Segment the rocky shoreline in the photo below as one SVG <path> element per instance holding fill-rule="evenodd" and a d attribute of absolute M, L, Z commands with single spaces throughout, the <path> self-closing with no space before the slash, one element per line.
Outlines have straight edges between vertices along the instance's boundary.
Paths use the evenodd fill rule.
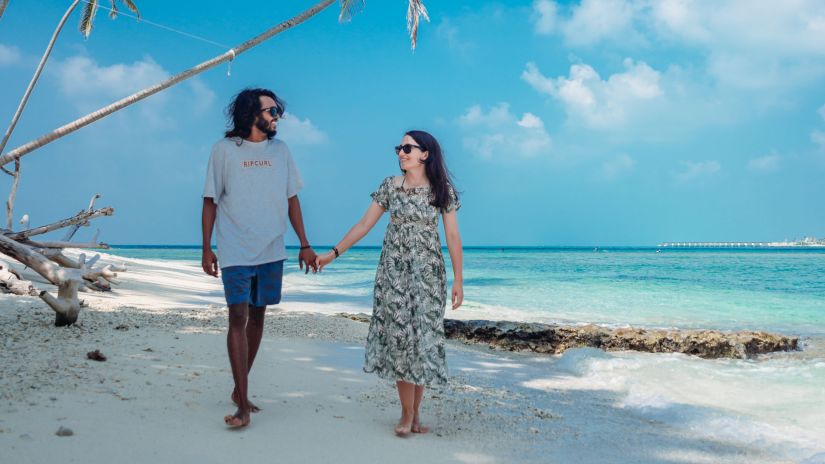
<path fill-rule="evenodd" d="M 756 355 L 782 351 L 798 350 L 799 338 L 758 331 L 727 332 L 715 330 L 678 330 L 626 328 L 610 328 L 593 325 L 575 326 L 563 326 L 534 323 L 522 323 L 502 321 L 473 320 L 469 321 L 445 319 L 444 326 L 447 337 L 473 343 L 486 343 L 495 348 L 511 351 L 531 351 L 540 353 L 559 354 L 570 348 L 592 347 L 608 351 L 635 351 L 657 353 L 682 353 L 710 359 L 723 358 L 747 359 Z"/>
<path fill-rule="evenodd" d="M 492 348 L 509 351 L 529 351 L 548 354 L 559 354 L 570 348 L 592 347 L 608 351 L 635 351 L 655 353 L 682 353 L 709 359 L 725 358 L 746 359 L 761 354 L 799 350 L 799 337 L 791 337 L 759 331 L 746 331 L 730 332 L 715 330 L 646 329 L 634 328 L 611 328 L 594 325 L 569 326 L 504 321 L 444 319 L 444 327 L 447 338 L 459 340 L 469 343 L 487 344 Z M 361 314 L 355 315 L 341 313 L 340 316 L 368 323 L 370 315 Z"/>

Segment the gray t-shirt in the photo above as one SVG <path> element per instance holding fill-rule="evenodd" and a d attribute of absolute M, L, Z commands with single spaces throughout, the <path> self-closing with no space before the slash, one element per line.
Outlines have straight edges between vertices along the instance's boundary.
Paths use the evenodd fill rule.
<path fill-rule="evenodd" d="M 284 238 L 288 220 L 288 199 L 296 194 L 304 185 L 287 146 L 283 141 L 275 139 L 259 142 L 244 141 L 238 146 L 239 138 L 229 139 L 225 138 L 214 144 L 209 161 L 203 197 L 211 197 L 217 205 L 216 234 L 219 264 L 221 268 L 243 265 L 255 265 L 287 259 Z"/>

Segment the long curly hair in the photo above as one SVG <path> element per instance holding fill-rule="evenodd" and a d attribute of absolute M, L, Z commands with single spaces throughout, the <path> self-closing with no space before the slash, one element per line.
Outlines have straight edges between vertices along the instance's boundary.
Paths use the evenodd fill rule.
<path fill-rule="evenodd" d="M 238 93 L 226 109 L 226 114 L 228 121 L 232 125 L 232 129 L 225 132 L 225 137 L 228 138 L 238 137 L 244 139 L 249 137 L 256 119 L 262 108 L 260 101 L 260 96 L 266 96 L 271 98 L 276 102 L 279 116 L 283 116 L 285 109 L 286 103 L 270 90 L 261 88 L 247 88 Z M 274 135 L 267 134 L 267 138 L 271 139 Z"/>

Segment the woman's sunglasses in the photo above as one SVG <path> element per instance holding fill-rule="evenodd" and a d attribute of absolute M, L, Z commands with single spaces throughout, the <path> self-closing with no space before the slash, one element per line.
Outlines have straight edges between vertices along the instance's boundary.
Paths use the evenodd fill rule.
<path fill-rule="evenodd" d="M 274 107 L 265 108 L 260 111 L 263 112 L 267 112 L 276 120 L 280 120 L 281 116 L 279 112 L 279 108 L 276 106 L 272 106 Z"/>
<path fill-rule="evenodd" d="M 395 146 L 395 153 L 398 155 L 403 150 L 404 153 L 407 154 L 411 153 L 412 149 L 413 148 L 417 148 L 422 151 L 423 151 L 422 147 L 418 146 L 419 145 L 407 144 L 402 144 L 404 145 Z"/>

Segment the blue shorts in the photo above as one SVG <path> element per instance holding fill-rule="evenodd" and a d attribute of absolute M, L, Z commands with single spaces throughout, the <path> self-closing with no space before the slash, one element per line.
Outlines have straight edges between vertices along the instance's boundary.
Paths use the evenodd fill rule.
<path fill-rule="evenodd" d="M 252 307 L 263 307 L 280 303 L 281 297 L 284 260 L 264 264 L 249 266 L 231 266 L 220 269 L 222 277 L 227 305 L 247 303 Z"/>

